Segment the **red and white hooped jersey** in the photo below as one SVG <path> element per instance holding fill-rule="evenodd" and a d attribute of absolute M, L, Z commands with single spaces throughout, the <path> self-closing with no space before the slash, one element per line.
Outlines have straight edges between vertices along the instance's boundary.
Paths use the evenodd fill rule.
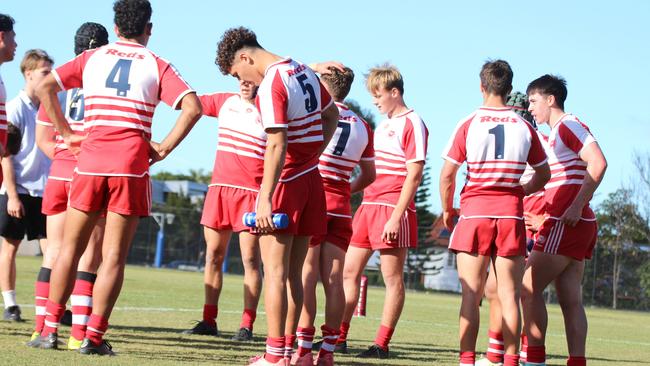
<path fill-rule="evenodd" d="M 54 127 L 42 104 L 38 110 L 36 123 L 54 129 L 55 136 L 55 145 L 54 158 L 52 162 L 48 179 L 53 179 L 71 181 L 74 169 L 77 164 L 77 159 L 69 150 L 62 137 Z M 61 109 L 74 134 L 79 135 L 84 135 L 84 98 L 83 89 L 77 88 L 65 91 L 61 91 L 57 95 Z"/>
<path fill-rule="evenodd" d="M 6 110 L 6 90 L 1 75 L 0 76 L 0 143 L 4 147 L 6 147 L 7 139 L 7 128 L 8 124 Z M 0 177 L 0 182 L 2 180 Z"/>
<path fill-rule="evenodd" d="M 171 64 L 140 44 L 123 41 L 119 41 L 99 48 L 86 51 L 52 72 L 62 89 L 83 88 L 85 96 L 85 126 L 88 138 L 83 142 L 78 158 L 77 173 L 82 174 L 112 176 L 132 176 L 139 177 L 148 174 L 151 127 L 155 108 L 161 100 L 176 109 L 182 97 L 193 91 Z"/>
<path fill-rule="evenodd" d="M 524 195 L 520 180 L 528 164 L 535 168 L 548 161 L 543 147 L 537 134 L 532 126 L 509 108 L 493 108 L 483 107 L 459 122 L 442 155 L 444 159 L 457 165 L 467 162 L 467 180 L 461 192 L 461 215 L 466 218 L 476 217 L 523 218 L 523 208 L 522 199 Z"/>
<path fill-rule="evenodd" d="M 375 130 L 374 138 L 376 173 L 376 180 L 364 190 L 364 196 L 362 204 L 380 204 L 390 206 L 396 206 L 407 175 L 407 164 L 426 160 L 428 134 L 428 130 L 420 116 L 411 109 L 405 112 L 382 121 Z M 415 210 L 414 202 L 410 203 L 409 209 Z"/>
<path fill-rule="evenodd" d="M 537 215 L 541 215 L 545 214 L 545 205 L 544 190 L 543 188 L 538 191 L 529 195 L 528 195 L 523 198 L 523 206 L 524 212 L 526 212 Z M 530 165 L 527 165 L 525 170 L 520 179 L 520 182 L 522 185 L 528 182 L 532 177 L 535 171 Z M 539 140 L 546 149 L 546 144 L 548 137 L 537 130 L 536 130 Z"/>
<path fill-rule="evenodd" d="M 305 65 L 288 58 L 272 64 L 267 67 L 264 78 L 260 84 L 256 101 L 262 120 L 265 129 L 282 128 L 287 130 L 288 143 L 284 167 L 281 173 L 280 181 L 288 181 L 296 178 L 318 167 L 319 153 L 323 143 L 322 124 L 322 111 L 328 108 L 333 102 L 332 98 L 321 84 L 319 79 L 311 69 Z"/>
<path fill-rule="evenodd" d="M 336 102 L 339 112 L 338 126 L 333 136 L 325 150 L 320 157 L 318 168 L 323 181 L 327 203 L 327 214 L 334 216 L 351 217 L 350 196 L 350 180 L 353 170 L 361 160 L 375 160 L 372 131 L 368 123 L 361 118 L 344 104 Z"/>
<path fill-rule="evenodd" d="M 547 149 L 551 171 L 551 177 L 545 186 L 545 195 L 547 212 L 551 218 L 560 218 L 575 199 L 583 183 L 586 173 L 587 163 L 580 158 L 580 153 L 584 147 L 596 141 L 587 126 L 576 117 L 570 114 L 564 114 L 551 130 L 548 140 Z M 582 219 L 588 221 L 595 221 L 595 216 L 588 204 L 583 208 Z"/>
<path fill-rule="evenodd" d="M 258 191 L 262 181 L 264 161 L 264 156 L 266 145 L 266 134 L 257 108 L 236 93 L 213 93 L 199 97 L 203 108 L 203 114 L 209 116 L 218 118 L 218 140 L 217 149 L 211 182 L 210 186 L 226 186 L 254 191 Z"/>

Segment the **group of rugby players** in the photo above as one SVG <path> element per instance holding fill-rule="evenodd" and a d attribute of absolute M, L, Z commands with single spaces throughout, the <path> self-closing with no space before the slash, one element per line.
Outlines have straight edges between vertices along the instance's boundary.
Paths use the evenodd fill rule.
<path fill-rule="evenodd" d="M 165 158 L 182 141 L 203 114 L 220 119 L 217 153 L 201 221 L 207 243 L 203 319 L 185 333 L 217 335 L 218 302 L 223 280 L 221 268 L 232 232 L 238 233 L 244 267 L 244 306 L 240 328 L 232 339 L 250 342 L 263 281 L 267 326 L 266 352 L 248 362 L 252 365 L 334 365 L 333 352 L 347 352 L 347 336 L 358 299 L 361 274 L 374 251 L 378 250 L 386 294 L 381 321 L 374 343 L 357 357 L 388 359 L 390 342 L 405 301 L 403 270 L 409 249 L 418 245 L 414 195 L 421 182 L 426 157 L 428 131 L 422 119 L 403 101 L 404 85 L 400 72 L 391 64 L 372 68 L 366 76 L 366 85 L 379 112 L 387 116 L 374 130 L 344 103 L 355 74 L 337 61 L 306 65 L 263 49 L 252 31 L 244 27 L 228 29 L 218 41 L 216 63 L 222 73 L 239 79 L 239 91 L 196 95 L 172 65 L 145 47 L 152 33 L 151 6 L 147 0 L 117 0 L 114 5 L 117 42 L 109 43 L 107 30 L 96 22 L 82 25 L 75 38 L 76 58 L 52 70 L 35 90 L 41 106 L 38 114 L 39 146 L 53 161 L 43 204 L 48 220 L 48 243 L 36 288 L 37 324 L 29 346 L 46 349 L 59 348 L 58 327 L 71 293 L 73 316 L 79 326 L 73 330 L 67 346 L 84 354 L 115 355 L 103 337 L 122 285 L 126 258 L 139 218 L 150 214 L 149 166 Z M 449 249 L 456 253 L 462 296 L 460 315 L 460 365 L 474 365 L 480 300 L 485 293 L 490 301 L 490 338 L 487 356 L 475 364 L 544 365 L 545 357 L 546 310 L 542 292 L 554 280 L 565 321 L 569 353 L 568 365 L 585 365 L 586 319 L 581 300 L 581 277 L 596 240 L 596 223 L 588 204 L 606 169 L 606 160 L 586 125 L 563 110 L 567 92 L 565 80 L 547 74 L 529 83 L 527 96 L 511 92 L 513 72 L 506 61 L 486 61 L 479 75 L 484 105 L 459 122 L 443 153 L 444 165 L 439 178 L 444 226 L 453 231 Z M 174 126 L 160 143 L 151 140 L 151 127 L 155 108 L 161 100 L 180 112 Z M 0 14 L 0 62 L 11 61 L 15 49 L 13 19 Z M 325 292 L 325 322 L 321 327 L 322 341 L 315 344 L 316 284 L 321 279 Z M 466 162 L 467 175 L 458 213 L 453 205 L 457 170 Z M 363 202 L 352 218 L 350 196 L 363 190 Z M 279 212 L 288 216 L 288 226 L 280 229 L 273 217 Z M 255 211 L 255 228 L 247 227 L 241 217 Z M 548 137 L 537 131 L 535 123 L 550 125 Z"/>

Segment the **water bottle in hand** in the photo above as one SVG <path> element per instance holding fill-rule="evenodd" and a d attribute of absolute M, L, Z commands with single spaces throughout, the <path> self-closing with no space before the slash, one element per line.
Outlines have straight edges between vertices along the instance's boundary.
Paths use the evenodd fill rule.
<path fill-rule="evenodd" d="M 287 214 L 281 213 L 273 213 L 272 218 L 273 222 L 277 229 L 285 229 L 289 223 L 289 219 Z M 244 224 L 248 227 L 256 227 L 256 212 L 248 212 L 244 214 L 242 219 Z"/>

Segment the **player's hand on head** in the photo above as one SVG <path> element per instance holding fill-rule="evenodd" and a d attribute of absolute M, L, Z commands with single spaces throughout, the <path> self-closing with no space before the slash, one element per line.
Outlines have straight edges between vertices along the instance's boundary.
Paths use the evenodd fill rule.
<path fill-rule="evenodd" d="M 582 207 L 575 207 L 577 206 L 573 204 L 571 205 L 570 205 L 562 216 L 561 221 L 565 224 L 569 226 L 574 227 L 577 223 L 580 220 L 582 211 Z"/>
<path fill-rule="evenodd" d="M 384 226 L 381 237 L 382 242 L 393 242 L 397 241 L 400 227 L 400 221 L 398 220 L 389 219 Z"/>
<path fill-rule="evenodd" d="M 256 227 L 260 233 L 268 233 L 274 231 L 276 228 L 272 218 L 272 205 L 271 200 L 259 199 L 257 204 L 256 211 Z"/>
<path fill-rule="evenodd" d="M 452 232 L 457 222 L 458 214 L 456 210 L 457 209 L 451 209 L 443 212 L 443 222 L 445 226 L 446 229 Z"/>
<path fill-rule="evenodd" d="M 21 201 L 18 197 L 10 197 L 8 198 L 7 207 L 7 212 L 9 216 L 14 217 L 18 219 L 21 219 L 24 215 L 24 207 Z"/>
<path fill-rule="evenodd" d="M 327 74 L 331 72 L 329 67 L 332 67 L 339 70 L 339 71 L 344 72 L 345 70 L 345 65 L 337 61 L 328 61 L 324 62 L 316 63 L 308 65 L 312 68 L 312 70 L 320 74 Z"/>

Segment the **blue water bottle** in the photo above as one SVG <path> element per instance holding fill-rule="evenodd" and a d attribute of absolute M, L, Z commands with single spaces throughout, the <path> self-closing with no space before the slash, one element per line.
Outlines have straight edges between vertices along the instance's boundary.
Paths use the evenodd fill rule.
<path fill-rule="evenodd" d="M 288 215 L 283 213 L 273 213 L 272 218 L 273 222 L 277 229 L 284 229 L 288 227 L 289 221 Z M 244 224 L 248 227 L 256 227 L 256 212 L 248 212 L 244 214 L 242 219 Z"/>

